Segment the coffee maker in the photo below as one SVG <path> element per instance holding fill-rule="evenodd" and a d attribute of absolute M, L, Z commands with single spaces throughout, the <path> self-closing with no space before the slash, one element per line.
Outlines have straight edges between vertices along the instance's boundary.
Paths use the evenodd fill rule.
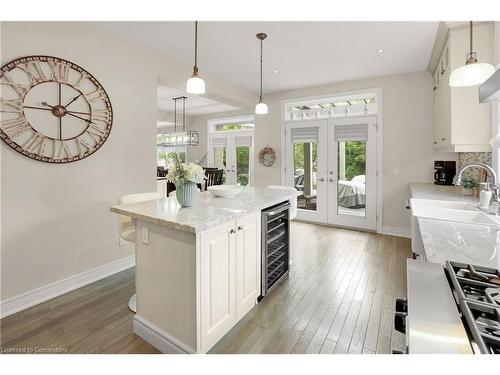
<path fill-rule="evenodd" d="M 453 185 L 453 179 L 456 173 L 456 161 L 434 161 L 434 183 L 440 185 Z"/>

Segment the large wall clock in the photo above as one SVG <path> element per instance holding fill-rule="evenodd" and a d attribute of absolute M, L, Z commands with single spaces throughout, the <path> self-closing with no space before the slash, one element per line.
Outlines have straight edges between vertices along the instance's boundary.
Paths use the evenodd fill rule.
<path fill-rule="evenodd" d="M 106 92 L 99 82 L 88 72 L 76 64 L 60 58 L 48 56 L 28 56 L 13 60 L 3 65 L 0 70 L 0 135 L 3 141 L 14 150 L 34 160 L 51 163 L 66 163 L 83 159 L 98 150 L 104 143 L 110 134 L 113 118 L 111 102 Z"/>

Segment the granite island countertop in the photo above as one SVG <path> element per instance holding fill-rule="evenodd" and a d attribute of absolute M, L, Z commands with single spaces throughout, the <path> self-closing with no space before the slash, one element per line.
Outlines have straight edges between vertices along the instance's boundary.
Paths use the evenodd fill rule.
<path fill-rule="evenodd" d="M 447 260 L 451 260 L 500 269 L 500 225 L 485 225 L 418 217 L 418 225 L 424 248 L 426 260 L 430 262 L 444 264 Z M 461 187 L 419 183 L 411 183 L 410 187 L 412 198 L 417 199 L 464 202 L 473 204 L 478 203 L 478 198 L 470 196 L 461 195 Z M 500 219 L 487 215 L 498 223 Z"/>
<path fill-rule="evenodd" d="M 181 207 L 175 197 L 165 198 L 123 205 L 111 206 L 110 211 L 137 219 L 171 227 L 180 230 L 193 233 L 197 233 L 246 215 L 283 202 L 300 195 L 298 191 L 248 187 L 244 187 L 239 195 L 232 198 L 224 198 L 214 197 L 208 192 L 198 193 L 194 207 Z"/>

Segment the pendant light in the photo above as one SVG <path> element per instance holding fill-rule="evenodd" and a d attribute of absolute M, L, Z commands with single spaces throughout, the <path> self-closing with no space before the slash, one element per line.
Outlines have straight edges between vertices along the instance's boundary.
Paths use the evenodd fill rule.
<path fill-rule="evenodd" d="M 186 130 L 186 105 L 185 105 L 187 97 L 183 96 L 173 98 L 174 104 L 174 133 L 169 133 L 163 134 L 162 139 L 160 146 L 165 146 L 169 147 L 176 146 L 197 146 L 199 143 L 199 135 L 197 131 L 191 130 Z M 179 125 L 181 131 L 178 131 L 177 126 L 177 102 L 182 100 L 182 125 Z"/>
<path fill-rule="evenodd" d="M 451 74 L 449 80 L 449 85 L 452 87 L 465 87 L 479 85 L 483 83 L 487 79 L 495 72 L 495 68 L 491 64 L 485 63 L 478 63 L 476 52 L 473 52 L 473 22 L 470 20 L 470 51 L 466 56 L 466 60 L 465 65 L 454 70 Z"/>
<path fill-rule="evenodd" d="M 199 77 L 198 73 L 197 58 L 197 34 L 198 24 L 195 20 L 195 35 L 194 62 L 193 73 L 191 77 L 187 80 L 186 87 L 186 92 L 193 94 L 205 94 L 205 83 L 203 79 Z"/>
<path fill-rule="evenodd" d="M 267 35 L 264 33 L 260 33 L 256 34 L 256 36 L 260 41 L 260 93 L 259 102 L 256 106 L 255 109 L 255 113 L 258 114 L 267 114 L 268 112 L 268 108 L 267 104 L 263 103 L 262 100 L 262 73 L 263 51 L 263 40 L 267 38 Z"/>

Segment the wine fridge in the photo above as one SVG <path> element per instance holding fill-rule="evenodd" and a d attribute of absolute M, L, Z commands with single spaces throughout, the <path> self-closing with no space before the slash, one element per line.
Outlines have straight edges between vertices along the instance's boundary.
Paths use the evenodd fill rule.
<path fill-rule="evenodd" d="M 289 274 L 289 260 L 290 224 L 289 216 L 290 204 L 288 201 L 271 207 L 262 211 L 262 247 L 262 268 L 261 275 L 262 279 L 261 288 L 261 298 L 265 296 L 284 278 Z"/>

